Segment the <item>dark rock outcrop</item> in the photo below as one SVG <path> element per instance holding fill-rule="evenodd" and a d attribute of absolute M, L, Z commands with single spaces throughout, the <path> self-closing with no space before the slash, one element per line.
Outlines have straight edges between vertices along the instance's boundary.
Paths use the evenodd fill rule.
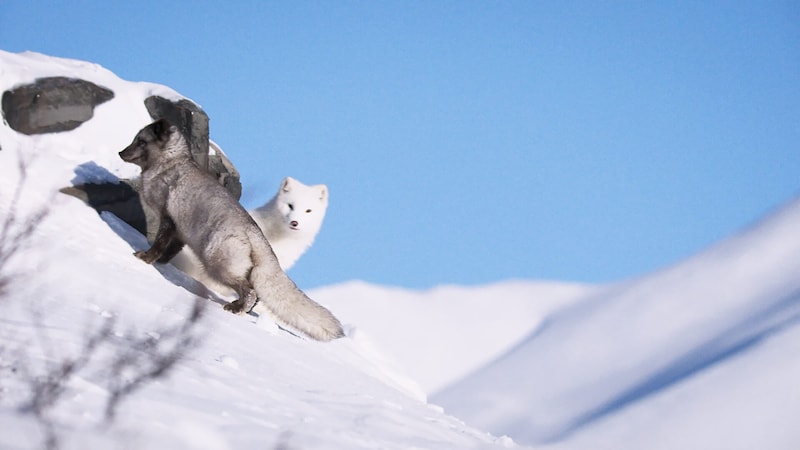
<path fill-rule="evenodd" d="M 174 102 L 159 96 L 150 96 L 144 102 L 151 117 L 155 120 L 163 118 L 178 126 L 189 144 L 194 160 L 203 168 L 214 175 L 218 180 L 236 199 L 240 198 L 242 189 L 238 172 L 217 145 L 212 147 L 213 152 L 209 153 L 209 119 L 206 113 L 196 104 L 186 99 L 182 99 Z"/>
<path fill-rule="evenodd" d="M 231 162 L 217 145 L 209 141 L 212 151 L 209 155 L 208 167 L 208 171 L 216 176 L 220 184 L 233 194 L 236 199 L 240 199 L 242 191 L 242 187 L 239 173 Z"/>
<path fill-rule="evenodd" d="M 209 127 L 209 119 L 206 113 L 196 104 L 186 99 L 182 99 L 174 102 L 159 96 L 152 96 L 145 99 L 144 103 L 150 115 L 153 120 L 165 119 L 178 127 L 188 141 L 194 160 L 204 169 L 208 169 Z"/>
<path fill-rule="evenodd" d="M 153 120 L 164 118 L 178 126 L 189 144 L 192 155 L 199 165 L 210 173 L 238 200 L 241 195 L 241 185 L 238 172 L 233 165 L 216 145 L 210 144 L 209 137 L 209 120 L 207 114 L 197 105 L 185 98 L 174 102 L 159 96 L 150 96 L 144 103 Z M 141 202 L 138 193 L 139 185 L 137 180 L 121 180 L 117 183 L 81 184 L 63 188 L 60 192 L 79 198 L 99 212 L 109 211 L 148 237 L 149 242 L 154 239 L 159 223 L 157 215 Z M 92 167 L 91 171 L 97 171 L 98 167 Z M 81 165 L 75 170 L 80 173 Z"/>
<path fill-rule="evenodd" d="M 159 220 L 154 213 L 144 208 L 137 191 L 138 187 L 134 182 L 123 180 L 116 184 L 112 183 L 96 184 L 84 184 L 62 188 L 60 192 L 80 199 L 99 212 L 109 211 L 150 239 L 154 239 Z"/>
<path fill-rule="evenodd" d="M 17 87 L 2 93 L 2 111 L 5 122 L 13 129 L 28 135 L 68 131 L 76 128 L 93 117 L 95 107 L 113 98 L 115 94 L 110 90 L 85 80 L 63 77 L 39 78 L 33 83 Z M 144 104 L 153 120 L 164 118 L 177 125 L 186 138 L 193 157 L 200 166 L 212 174 L 238 200 L 242 194 L 238 171 L 216 145 L 212 145 L 213 152 L 209 152 L 209 117 L 199 106 L 187 99 L 172 101 L 159 96 L 151 96 L 145 100 Z M 142 204 L 138 194 L 138 180 L 121 180 L 117 183 L 83 184 L 63 188 L 61 192 L 79 198 L 99 212 L 108 210 L 153 240 L 158 226 L 158 218 Z"/>
<path fill-rule="evenodd" d="M 113 91 L 85 80 L 63 77 L 38 78 L 34 83 L 18 87 L 4 92 L 2 98 L 2 108 L 4 119 L 12 129 L 27 135 L 57 132 L 73 130 L 93 117 L 95 107 L 113 98 Z"/>

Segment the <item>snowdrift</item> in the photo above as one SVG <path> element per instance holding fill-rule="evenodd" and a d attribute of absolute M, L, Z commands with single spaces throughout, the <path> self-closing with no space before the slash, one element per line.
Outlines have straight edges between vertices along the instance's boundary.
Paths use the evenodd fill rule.
<path fill-rule="evenodd" d="M 350 337 L 326 345 L 301 339 L 253 316 L 239 317 L 223 311 L 217 299 L 205 300 L 205 313 L 188 335 L 193 339 L 166 377 L 154 377 L 119 403 L 112 421 L 106 421 L 105 404 L 123 386 L 128 386 L 182 343 L 175 338 L 185 323 L 192 321 L 197 285 L 170 266 L 149 267 L 131 254 L 147 245 L 142 236 L 107 212 L 101 216 L 77 199 L 57 193 L 62 187 L 89 182 L 109 182 L 137 176 L 139 168 L 122 162 L 117 154 L 150 119 L 142 100 L 151 95 L 180 99 L 173 90 L 156 84 L 127 82 L 94 64 L 31 53 L 14 54 L 0 52 L 0 90 L 5 90 L 40 77 L 63 76 L 82 78 L 115 91 L 115 98 L 96 107 L 93 118 L 72 131 L 28 136 L 19 134 L 4 123 L 0 130 L 0 217 L 18 247 L 2 269 L 9 281 L 0 300 L 0 434 L 3 448 L 184 448 L 188 449 L 293 448 L 355 449 L 360 448 L 502 448 L 514 446 L 509 438 L 497 438 L 470 427 L 425 402 L 424 395 L 414 382 L 382 365 L 380 354 L 363 333 L 351 328 Z M 21 233 L 33 219 L 32 234 Z"/>
<path fill-rule="evenodd" d="M 131 255 L 147 245 L 142 236 L 110 214 L 99 215 L 78 200 L 57 193 L 64 186 L 137 177 L 139 168 L 122 162 L 116 154 L 150 118 L 141 101 L 152 94 L 175 100 L 182 96 L 163 85 L 126 82 L 98 65 L 32 53 L 12 54 L 0 51 L 0 90 L 46 76 L 76 76 L 115 91 L 115 98 L 96 107 L 93 119 L 68 132 L 26 136 L 0 125 L 0 219 L 19 227 L 26 218 L 37 217 L 35 228 L 0 272 L 11 277 L 0 299 L 0 440 L 4 449 L 40 448 L 51 437 L 64 449 L 135 448 L 231 449 L 235 448 L 424 449 L 500 448 L 532 443 L 538 448 L 786 449 L 798 447 L 800 432 L 794 423 L 800 415 L 800 232 L 800 200 L 791 203 L 754 226 L 687 261 L 646 277 L 606 286 L 516 281 L 478 287 L 445 286 L 421 292 L 353 281 L 307 292 L 330 309 L 348 326 L 348 337 L 326 345 L 297 338 L 264 319 L 234 316 L 222 310 L 219 299 L 169 265 L 149 267 Z M 119 404 L 114 421 L 105 422 L 103 407 L 118 383 L 130 382 L 136 367 L 109 379 L 109 364 L 131 349 L 169 347 L 174 341 L 171 332 L 190 320 L 197 293 L 207 298 L 205 314 L 191 333 L 197 340 L 165 377 L 154 379 Z M 54 402 L 39 411 L 31 401 L 36 387 L 56 386 Z M 80 360 L 92 335 L 107 329 L 106 339 L 88 361 Z M 55 384 L 48 377 L 72 361 L 83 365 Z"/>
<path fill-rule="evenodd" d="M 683 263 L 650 276 L 603 289 L 548 319 L 544 326 L 500 358 L 435 395 L 432 400 L 471 423 L 527 443 L 561 442 L 565 448 L 598 448 L 598 444 L 612 448 L 792 448 L 800 443 L 800 435 L 791 418 L 800 417 L 800 391 L 797 387 L 800 363 L 797 357 L 800 311 L 800 200 L 795 200 L 762 222 Z"/>
<path fill-rule="evenodd" d="M 370 285 L 362 282 L 351 282 L 313 290 L 314 296 L 334 308 L 343 321 L 359 324 L 359 329 L 374 339 L 391 358 L 391 364 L 418 382 L 425 392 L 432 394 L 485 365 L 541 326 L 545 317 L 593 291 L 592 287 L 576 284 L 549 282 L 507 281 L 490 285 L 473 287 L 443 286 L 423 291 L 419 291 Z"/>

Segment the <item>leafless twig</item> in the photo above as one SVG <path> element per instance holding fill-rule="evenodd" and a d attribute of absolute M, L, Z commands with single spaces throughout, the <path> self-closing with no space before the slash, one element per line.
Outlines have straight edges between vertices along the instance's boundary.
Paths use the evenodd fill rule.
<path fill-rule="evenodd" d="M 35 230 L 49 213 L 49 209 L 46 204 L 24 217 L 19 217 L 18 212 L 20 202 L 27 179 L 27 164 L 24 160 L 20 159 L 18 164 L 19 180 L 13 194 L 4 219 L 0 225 L 0 299 L 3 298 L 15 274 L 9 270 L 9 264 L 12 259 L 24 246 L 28 244 Z"/>
<path fill-rule="evenodd" d="M 110 372 L 108 376 L 110 395 L 105 407 L 105 419 L 107 423 L 112 422 L 115 416 L 117 407 L 122 400 L 148 383 L 164 376 L 191 350 L 199 344 L 201 338 L 197 335 L 196 326 L 202 317 L 207 303 L 202 299 L 196 298 L 189 317 L 177 326 L 161 330 L 157 333 L 152 333 L 146 337 L 134 340 L 126 344 L 125 348 L 119 349 L 110 365 Z"/>
<path fill-rule="evenodd" d="M 34 374 L 31 368 L 23 363 L 20 368 L 23 376 L 29 387 L 30 399 L 23 405 L 22 410 L 31 412 L 36 418 L 43 430 L 45 436 L 44 447 L 49 450 L 55 450 L 59 447 L 57 434 L 49 413 L 62 399 L 68 384 L 73 377 L 88 366 L 101 346 L 108 341 L 113 329 L 113 320 L 106 320 L 101 327 L 88 335 L 85 339 L 81 351 L 75 356 L 67 356 L 48 365 L 42 374 L 38 375 Z"/>
<path fill-rule="evenodd" d="M 163 377 L 202 340 L 197 326 L 203 316 L 206 302 L 198 297 L 192 306 L 188 317 L 177 326 L 157 328 L 146 337 L 138 339 L 120 339 L 112 332 L 118 321 L 105 318 L 100 326 L 90 327 L 84 333 L 80 349 L 75 354 L 69 355 L 57 348 L 52 339 L 46 335 L 42 311 L 33 311 L 32 322 L 37 331 L 38 344 L 44 355 L 44 364 L 34 364 L 31 349 L 36 343 L 23 342 L 16 348 L 0 347 L 3 356 L 14 354 L 14 369 L 0 372 L 0 376 L 19 377 L 23 387 L 27 386 L 21 411 L 32 414 L 42 428 L 44 437 L 43 447 L 48 450 L 56 450 L 61 446 L 52 413 L 63 402 L 70 383 L 77 376 L 100 374 L 99 383 L 109 385 L 109 393 L 104 410 L 106 425 L 112 424 L 120 403 L 148 384 Z M 21 160 L 18 166 L 19 180 L 7 206 L 5 217 L 0 218 L 0 303 L 9 299 L 9 288 L 12 282 L 26 275 L 12 272 L 10 261 L 28 245 L 37 228 L 50 212 L 48 203 L 23 217 L 19 211 L 28 175 L 26 162 Z M 111 360 L 101 361 L 100 354 L 112 354 Z"/>

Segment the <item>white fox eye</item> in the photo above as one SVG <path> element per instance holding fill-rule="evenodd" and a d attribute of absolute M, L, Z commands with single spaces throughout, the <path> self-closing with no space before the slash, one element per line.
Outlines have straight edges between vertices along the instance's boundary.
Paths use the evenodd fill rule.
<path fill-rule="evenodd" d="M 290 203 L 286 205 L 288 206 L 290 210 L 294 210 L 294 208 L 293 204 Z"/>
<path fill-rule="evenodd" d="M 307 209 L 305 212 L 307 213 L 311 213 L 312 210 L 311 209 Z"/>

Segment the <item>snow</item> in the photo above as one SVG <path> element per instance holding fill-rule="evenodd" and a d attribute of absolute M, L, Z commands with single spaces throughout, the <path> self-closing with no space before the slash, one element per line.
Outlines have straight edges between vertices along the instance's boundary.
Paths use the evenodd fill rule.
<path fill-rule="evenodd" d="M 0 51 L 0 90 L 46 76 L 77 76 L 114 90 L 116 98 L 95 108 L 95 117 L 73 131 L 28 137 L 0 126 L 0 218 L 8 218 L 18 184 L 24 183 L 14 217 L 29 217 L 46 205 L 49 211 L 4 270 L 14 276 L 0 301 L 0 447 L 14 449 L 42 448 L 50 426 L 62 449 L 139 448 L 231 449 L 238 448 L 412 449 L 511 448 L 521 445 L 559 449 L 609 448 L 702 449 L 799 448 L 800 378 L 800 200 L 794 201 L 750 228 L 684 262 L 643 277 L 600 286 L 519 280 L 483 286 L 441 286 L 424 292 L 352 281 L 308 291 L 309 295 L 332 310 L 346 325 L 347 338 L 324 344 L 293 336 L 265 318 L 233 316 L 221 309 L 222 300 L 170 265 L 147 266 L 131 254 L 147 245 L 143 237 L 111 214 L 99 215 L 78 200 L 58 193 L 59 188 L 83 182 L 110 182 L 138 176 L 138 167 L 121 162 L 117 154 L 150 119 L 141 101 L 148 96 L 182 97 L 163 85 L 127 82 L 95 64 L 30 53 L 13 54 Z M 193 332 L 198 341 L 169 372 L 122 400 L 111 423 L 104 422 L 104 406 L 114 386 L 109 375 L 109 361 L 143 342 L 167 348 L 173 343 L 170 332 L 188 322 L 197 294 L 207 308 Z M 108 326 L 111 335 L 86 365 L 68 377 L 58 399 L 40 421 L 28 404 L 32 387 L 61 362 L 81 354 L 89 335 Z M 24 161 L 25 177 L 16 169 Z"/>
<path fill-rule="evenodd" d="M 800 443 L 800 432 L 791 426 L 786 417 L 800 417 L 800 396 L 796 337 L 800 308 L 800 232 L 800 200 L 796 200 L 759 224 L 672 268 L 600 291 L 551 317 L 547 325 L 492 363 L 434 396 L 433 400 L 448 407 L 448 411 L 495 433 L 506 433 L 521 442 L 547 443 L 560 441 L 565 449 L 606 441 L 611 449 L 638 440 L 634 448 L 791 448 Z M 639 421 L 646 432 L 635 432 L 629 427 Z M 761 445 L 764 438 L 775 439 L 775 447 Z M 656 429 L 664 436 L 656 438 Z"/>
<path fill-rule="evenodd" d="M 3 217 L 28 218 L 45 205 L 49 210 L 21 251 L 12 258 L 8 269 L 15 275 L 3 298 L 0 324 L 0 433 L 3 449 L 42 448 L 46 432 L 29 407 L 31 385 L 65 360 L 78 358 L 90 335 L 111 324 L 111 337 L 84 368 L 68 378 L 59 401 L 45 413 L 61 448 L 303 448 L 349 449 L 366 448 L 513 448 L 513 441 L 474 429 L 425 401 L 425 395 L 414 381 L 382 364 L 385 358 L 372 341 L 354 325 L 348 325 L 349 337 L 325 344 L 299 338 L 256 316 L 239 317 L 223 311 L 216 296 L 207 301 L 205 316 L 196 327 L 201 344 L 187 353 L 172 371 L 129 396 L 119 405 L 115 420 L 109 425 L 104 422 L 104 404 L 110 393 L 109 360 L 138 341 L 169 345 L 168 330 L 186 323 L 200 286 L 170 266 L 150 267 L 131 255 L 134 250 L 147 246 L 143 237 L 109 213 L 101 216 L 78 200 L 58 193 L 58 189 L 75 183 L 117 180 L 138 175 L 139 168 L 121 161 L 117 154 L 150 119 L 142 100 L 153 93 L 176 98 L 172 90 L 155 84 L 126 82 L 97 65 L 30 53 L 14 54 L 0 52 L 0 86 L 3 90 L 47 76 L 77 76 L 114 90 L 116 98 L 96 108 L 94 118 L 72 131 L 38 136 L 23 136 L 5 125 L 0 128 L 0 168 L 0 209 Z M 23 182 L 21 199 L 12 210 L 14 191 Z M 20 161 L 25 163 L 25 177 L 17 169 Z"/>
<path fill-rule="evenodd" d="M 313 296 L 334 308 L 338 316 L 346 322 L 359 324 L 359 328 L 377 341 L 392 358 L 391 363 L 418 382 L 426 392 L 435 392 L 487 363 L 540 326 L 544 317 L 585 294 L 591 288 L 575 284 L 522 281 L 510 281 L 491 285 L 475 287 L 442 286 L 426 291 L 420 291 L 374 286 L 359 281 L 312 290 Z"/>

